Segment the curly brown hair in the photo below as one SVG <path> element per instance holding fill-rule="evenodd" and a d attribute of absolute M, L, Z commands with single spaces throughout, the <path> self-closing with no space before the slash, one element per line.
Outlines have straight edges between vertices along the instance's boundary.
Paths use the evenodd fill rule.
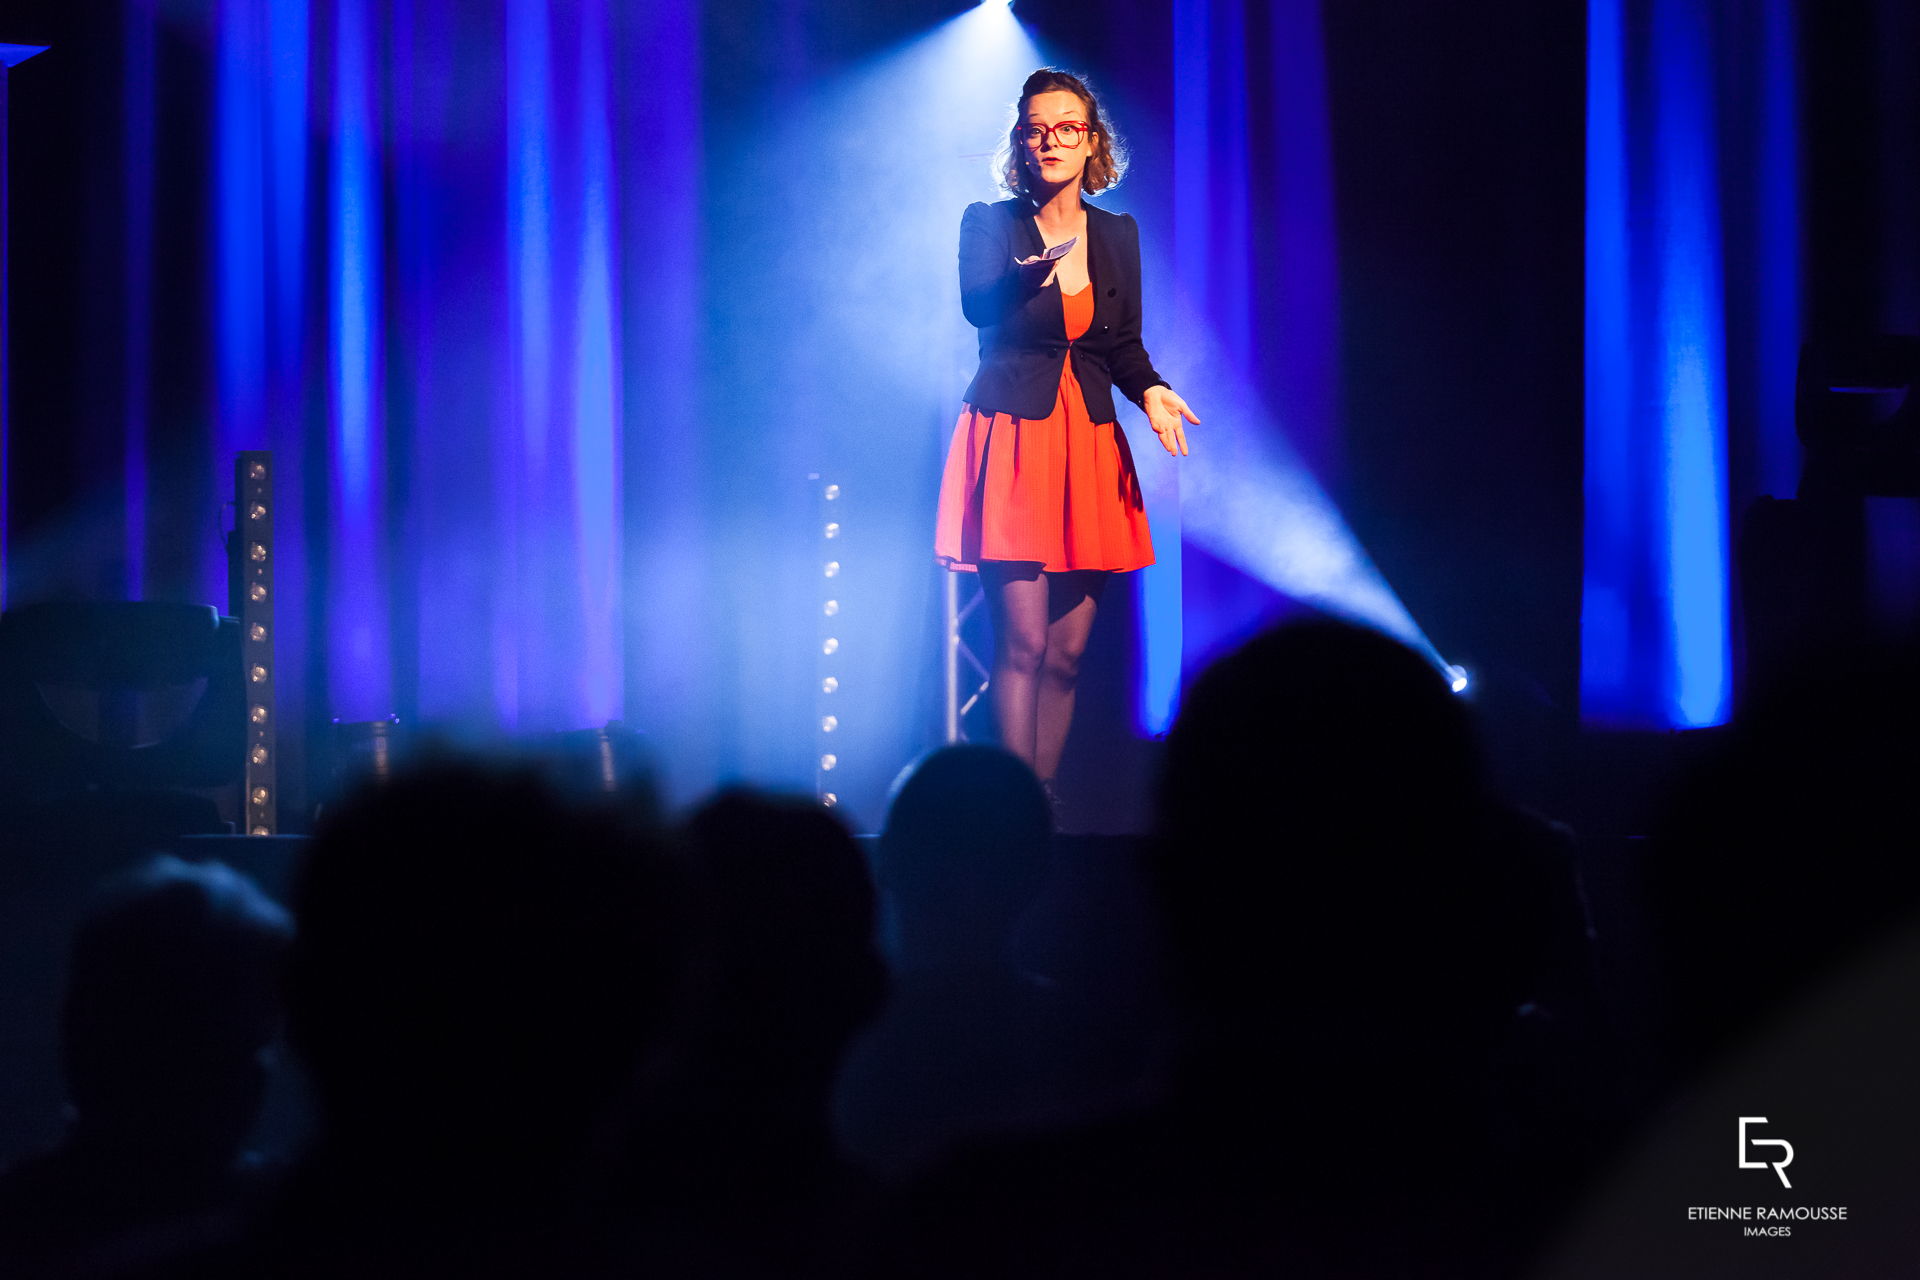
<path fill-rule="evenodd" d="M 1009 127 L 993 164 L 997 183 L 1012 195 L 1030 198 L 1033 193 L 1033 177 L 1024 162 L 1024 148 L 1014 133 L 1030 99 L 1037 94 L 1059 91 L 1074 93 L 1083 103 L 1091 132 L 1091 151 L 1081 176 L 1081 190 L 1089 196 L 1112 188 L 1122 179 L 1128 163 L 1124 142 L 1113 133 L 1103 116 L 1097 98 L 1082 77 L 1060 69 L 1048 67 L 1035 70 L 1026 79 L 1013 107 Z"/>

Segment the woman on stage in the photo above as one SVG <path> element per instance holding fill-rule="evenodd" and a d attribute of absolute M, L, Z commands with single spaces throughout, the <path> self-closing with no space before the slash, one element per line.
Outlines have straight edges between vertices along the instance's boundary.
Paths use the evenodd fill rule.
<path fill-rule="evenodd" d="M 1141 279 L 1137 225 L 1130 215 L 1107 213 L 1082 201 L 1117 184 L 1125 164 L 1092 91 L 1075 75 L 1043 68 L 1026 78 L 998 176 L 1012 199 L 967 207 L 960 232 L 959 267 L 963 311 L 979 332 L 980 368 L 968 389 L 946 462 L 937 517 L 935 556 L 951 569 L 978 571 L 995 632 L 990 693 L 1004 747 L 1032 765 L 1051 797 L 1073 710 L 1076 675 L 1108 577 L 1154 563 L 1143 499 L 1128 445 L 1115 419 L 1114 386 L 1143 409 L 1163 447 L 1176 457 L 1188 453 L 1183 423 L 1200 421 L 1155 370 L 1141 342 Z"/>

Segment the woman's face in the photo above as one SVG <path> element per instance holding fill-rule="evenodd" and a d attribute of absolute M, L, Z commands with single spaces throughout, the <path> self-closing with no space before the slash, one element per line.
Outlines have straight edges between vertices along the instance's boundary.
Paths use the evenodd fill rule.
<path fill-rule="evenodd" d="M 1047 91 L 1028 98 L 1019 123 L 1017 143 L 1021 146 L 1029 173 L 1039 181 L 1051 185 L 1078 183 L 1091 154 L 1094 137 L 1085 127 L 1090 111 L 1076 94 L 1066 91 Z M 1067 145 L 1060 132 L 1050 127 L 1069 122 L 1081 124 L 1076 145 Z M 1049 128 L 1043 135 L 1034 136 L 1042 126 Z"/>

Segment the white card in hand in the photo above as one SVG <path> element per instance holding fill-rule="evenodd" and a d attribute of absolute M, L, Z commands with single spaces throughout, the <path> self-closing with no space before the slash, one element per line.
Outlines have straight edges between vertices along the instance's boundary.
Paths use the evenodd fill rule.
<path fill-rule="evenodd" d="M 1069 253 L 1077 242 L 1076 236 L 1048 249 L 1042 254 L 1018 260 L 1018 265 L 1026 266 L 1042 262 L 1058 261 Z"/>

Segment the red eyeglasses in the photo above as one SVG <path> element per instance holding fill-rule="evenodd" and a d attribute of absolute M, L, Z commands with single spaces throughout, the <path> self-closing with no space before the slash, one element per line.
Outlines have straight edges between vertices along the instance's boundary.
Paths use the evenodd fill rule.
<path fill-rule="evenodd" d="M 1086 121 L 1062 121 L 1050 126 L 1035 123 L 1013 129 L 1014 136 L 1028 147 L 1037 149 L 1044 145 L 1050 136 L 1056 144 L 1064 148 L 1074 148 L 1079 146 L 1092 130 Z"/>

